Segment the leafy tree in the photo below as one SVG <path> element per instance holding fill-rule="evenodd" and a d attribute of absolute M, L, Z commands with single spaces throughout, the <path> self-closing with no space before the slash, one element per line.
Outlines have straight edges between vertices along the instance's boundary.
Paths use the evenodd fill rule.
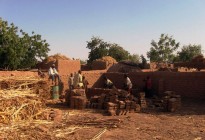
<path fill-rule="evenodd" d="M 143 56 L 145 55 L 140 55 L 141 61 L 143 66 L 147 65 L 147 61 L 145 57 Z"/>
<path fill-rule="evenodd" d="M 140 57 L 138 54 L 132 54 L 134 55 L 129 55 L 129 60 L 132 62 L 139 64 L 141 62 Z"/>
<path fill-rule="evenodd" d="M 161 34 L 159 41 L 157 42 L 153 40 L 152 41 L 151 43 L 152 47 L 151 47 L 149 52 L 147 52 L 147 57 L 151 59 L 149 60 L 152 62 L 172 62 L 174 58 L 174 53 L 179 46 L 179 43 L 175 43 L 177 42 L 171 37 L 173 36 L 164 35 L 166 34 Z"/>
<path fill-rule="evenodd" d="M 21 29 L 19 33 L 18 27 L 16 27 L 12 22 L 9 26 L 7 21 L 3 21 L 0 17 L 0 68 L 5 68 L 11 70 L 26 68 L 30 68 L 35 66 L 37 62 L 37 60 L 41 59 L 41 60 L 48 56 L 47 55 L 47 54 L 50 49 L 48 48 L 49 44 L 45 42 L 47 41 L 46 40 L 42 40 L 40 35 L 32 33 L 32 36 L 30 36 L 22 30 Z"/>
<path fill-rule="evenodd" d="M 108 49 L 110 44 L 109 44 L 98 37 L 93 37 L 92 36 L 91 41 L 87 41 L 87 46 L 86 48 L 90 49 L 89 55 L 88 58 L 89 58 L 88 61 L 89 63 L 93 61 L 94 60 L 101 58 L 104 56 L 107 56 L 108 54 Z"/>
<path fill-rule="evenodd" d="M 202 53 L 201 45 L 193 45 L 189 44 L 188 46 L 183 46 L 183 47 L 179 53 L 178 51 L 178 55 L 179 61 L 184 61 L 182 62 L 189 61 L 196 56 L 201 55 Z"/>
<path fill-rule="evenodd" d="M 111 44 L 108 52 L 108 55 L 114 58 L 115 60 L 116 58 L 116 61 L 126 60 L 129 59 L 129 52 L 125 50 L 117 44 Z"/>
<path fill-rule="evenodd" d="M 112 43 L 108 43 L 104 41 L 98 37 L 93 37 L 92 36 L 91 41 L 87 41 L 87 45 L 86 48 L 90 49 L 89 55 L 88 58 L 88 63 L 92 62 L 92 61 L 103 57 L 104 56 L 110 56 L 116 59 L 117 61 L 126 60 L 129 58 L 129 52 L 123 49 L 124 48 L 118 45 L 119 44 Z"/>

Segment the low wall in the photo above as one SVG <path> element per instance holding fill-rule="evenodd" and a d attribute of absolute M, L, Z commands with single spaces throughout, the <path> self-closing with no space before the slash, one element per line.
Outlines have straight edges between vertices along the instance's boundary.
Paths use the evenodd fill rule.
<path fill-rule="evenodd" d="M 9 76 L 18 77 L 38 77 L 38 72 L 24 71 L 0 71 L 0 78 L 3 77 L 11 77 Z"/>
<path fill-rule="evenodd" d="M 182 62 L 180 63 L 174 63 L 174 67 L 184 67 L 193 68 L 197 68 L 198 70 L 203 69 L 205 69 L 205 63 L 199 62 Z"/>
<path fill-rule="evenodd" d="M 165 91 L 170 90 L 174 91 L 178 94 L 179 94 L 183 97 L 201 98 L 205 98 L 205 72 L 179 72 L 181 73 L 175 72 L 136 72 L 132 73 L 127 74 L 130 78 L 133 84 L 133 88 L 142 90 L 145 84 L 143 80 L 148 76 L 150 76 L 152 80 L 153 88 L 156 92 L 160 94 L 164 92 Z M 102 88 L 103 86 L 103 81 L 102 77 L 103 73 L 101 73 L 95 72 L 97 73 L 91 72 L 93 73 L 86 73 L 84 74 L 89 83 L 89 87 L 92 88 Z M 106 76 L 112 81 L 116 87 L 122 89 L 123 87 L 123 83 L 124 79 L 122 73 L 105 73 Z"/>

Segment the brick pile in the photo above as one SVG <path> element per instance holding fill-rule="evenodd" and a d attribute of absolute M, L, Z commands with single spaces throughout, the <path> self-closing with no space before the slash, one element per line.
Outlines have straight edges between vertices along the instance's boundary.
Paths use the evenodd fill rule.
<path fill-rule="evenodd" d="M 128 94 L 128 92 L 123 90 L 113 89 L 108 93 L 107 94 L 103 94 L 100 96 L 95 96 L 91 97 L 90 101 L 87 105 L 87 107 L 91 108 L 100 109 L 104 109 L 107 114 L 111 116 L 116 115 L 125 115 L 128 113 L 139 112 L 141 107 L 140 107 L 139 103 L 139 99 L 132 96 L 133 95 Z"/>
<path fill-rule="evenodd" d="M 70 95 L 67 96 L 68 99 L 67 100 L 69 101 L 70 105 L 71 108 L 76 109 L 84 109 L 86 107 L 87 99 L 85 94 L 85 90 L 83 89 L 73 89 L 72 91 L 71 89 Z"/>
<path fill-rule="evenodd" d="M 144 92 L 140 92 L 138 95 L 139 99 L 139 103 L 142 109 L 143 108 L 147 108 L 147 105 L 145 97 L 145 93 Z"/>
<path fill-rule="evenodd" d="M 164 91 L 163 103 L 163 107 L 165 111 L 173 112 L 177 110 L 181 107 L 181 96 L 176 94 L 174 91 L 166 91 L 165 93 Z"/>

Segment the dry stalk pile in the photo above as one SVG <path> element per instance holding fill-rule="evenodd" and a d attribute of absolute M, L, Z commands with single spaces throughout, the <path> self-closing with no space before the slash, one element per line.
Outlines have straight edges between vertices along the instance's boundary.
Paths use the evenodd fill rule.
<path fill-rule="evenodd" d="M 0 87 L 1 85 L 0 94 L 0 123 L 9 123 L 22 120 L 27 120 L 38 119 L 38 117 L 43 117 L 43 107 L 45 110 L 45 99 L 49 97 L 50 97 L 48 87 L 46 82 L 38 79 L 27 78 L 29 79 L 23 78 L 25 79 L 16 78 L 8 79 L 10 78 L 0 79 Z"/>

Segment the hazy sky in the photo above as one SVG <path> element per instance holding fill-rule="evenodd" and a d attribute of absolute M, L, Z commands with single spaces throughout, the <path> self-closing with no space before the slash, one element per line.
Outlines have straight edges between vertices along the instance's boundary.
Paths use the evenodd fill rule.
<path fill-rule="evenodd" d="M 105 41 L 112 43 L 116 43 L 123 47 L 131 53 L 144 54 L 144 56 L 151 46 L 150 43 L 153 38 L 156 42 L 159 38 L 161 33 L 172 35 L 177 41 L 181 43 L 181 46 L 191 44 L 201 44 L 204 51 L 205 49 L 205 0 L 0 0 L 0 17 L 6 20 L 10 23 L 12 22 L 21 29 L 28 33 L 34 32 L 42 35 L 42 38 L 47 40 L 50 45 L 51 50 L 49 54 L 61 53 L 71 58 L 76 58 L 87 59 L 89 50 L 86 47 L 86 41 L 90 41 L 92 36 L 98 36 Z"/>

